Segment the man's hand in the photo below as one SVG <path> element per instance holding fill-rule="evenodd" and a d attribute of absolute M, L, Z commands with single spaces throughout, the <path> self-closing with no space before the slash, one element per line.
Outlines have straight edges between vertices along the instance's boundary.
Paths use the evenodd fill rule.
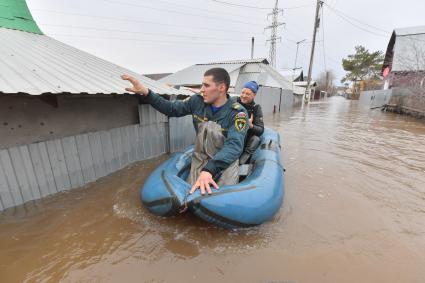
<path fill-rule="evenodd" d="M 146 96 L 149 92 L 149 89 L 147 88 L 142 84 L 135 78 L 129 75 L 122 75 L 121 78 L 128 81 L 132 84 L 132 86 L 131 88 L 127 88 L 124 90 L 131 92 L 142 95 Z"/>
<path fill-rule="evenodd" d="M 195 189 L 200 188 L 202 196 L 203 195 L 205 194 L 205 189 L 207 190 L 208 194 L 211 194 L 212 192 L 210 185 L 211 184 L 212 184 L 214 188 L 218 190 L 219 188 L 215 181 L 213 179 L 211 173 L 205 171 L 201 171 L 201 172 L 197 180 L 191 189 L 190 194 L 192 194 L 197 190 Z"/>
<path fill-rule="evenodd" d="M 249 120 L 249 128 L 252 129 L 253 127 L 253 121 L 254 117 L 252 113 Z"/>

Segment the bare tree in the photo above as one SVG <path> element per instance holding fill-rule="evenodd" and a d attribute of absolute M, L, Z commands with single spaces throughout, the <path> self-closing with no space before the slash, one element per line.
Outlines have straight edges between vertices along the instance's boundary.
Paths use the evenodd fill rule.
<path fill-rule="evenodd" d="M 336 77 L 333 71 L 329 70 L 330 71 L 325 71 L 321 72 L 316 80 L 317 85 L 316 89 L 320 91 L 325 91 L 330 94 L 333 94 L 334 88 L 335 90 L 334 85 L 333 83 L 336 78 Z"/>

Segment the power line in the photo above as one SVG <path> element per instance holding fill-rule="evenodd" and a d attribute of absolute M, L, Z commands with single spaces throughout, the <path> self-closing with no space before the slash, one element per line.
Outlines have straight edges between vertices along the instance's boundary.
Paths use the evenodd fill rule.
<path fill-rule="evenodd" d="M 324 3 L 332 12 L 340 17 L 352 25 L 364 31 L 378 36 L 387 38 L 389 37 L 388 33 L 391 33 L 391 31 L 385 30 L 366 23 L 359 20 L 344 13 L 329 6 L 328 4 Z M 349 19 L 351 19 L 360 23 L 375 29 L 386 33 L 386 35 L 376 33 L 372 31 L 368 30 L 365 29 L 351 22 Z M 411 40 L 425 42 L 425 40 L 411 38 Z"/>
<path fill-rule="evenodd" d="M 390 33 L 390 31 L 386 30 L 383 29 L 369 24 L 353 17 L 345 13 L 340 10 L 337 9 L 325 3 L 324 3 L 329 9 L 334 10 L 334 11 L 339 13 L 347 18 L 348 18 L 359 23 L 374 29 L 381 32 Z"/>
<path fill-rule="evenodd" d="M 179 3 L 172 2 L 161 0 L 157 0 L 154 2 L 164 3 L 168 5 L 178 6 L 179 7 L 183 7 L 191 9 L 198 11 L 203 11 L 209 13 L 213 13 L 211 10 L 207 9 L 202 9 L 197 6 L 181 4 Z M 239 14 L 228 13 L 226 12 L 220 11 L 220 14 L 223 15 L 228 15 L 234 17 L 240 17 L 243 15 Z M 254 17 L 250 16 L 250 18 L 258 19 L 260 20 L 264 20 L 264 17 Z M 106 2 L 110 2 L 112 1 L 102 0 Z M 205 0 L 207 1 L 209 0 Z"/>
<path fill-rule="evenodd" d="M 246 39 L 224 38 L 211 37 L 207 37 L 195 35 L 178 35 L 174 34 L 152 33 L 142 32 L 136 31 L 132 31 L 117 29 L 112 29 L 98 28 L 92 27 L 74 26 L 70 25 L 52 24 L 43 24 L 43 25 L 56 27 L 73 28 L 71 29 L 93 30 L 98 31 L 117 32 L 123 33 L 140 34 L 146 35 L 161 36 L 172 37 L 181 38 L 186 38 L 195 40 L 196 39 L 220 40 L 225 40 L 230 42 L 233 41 L 248 42 L 248 38 Z"/>
<path fill-rule="evenodd" d="M 126 22 L 144 23 L 149 24 L 159 25 L 172 27 L 176 28 L 177 27 L 193 29 L 207 30 L 211 31 L 230 32 L 240 33 L 244 33 L 252 35 L 264 35 L 260 33 L 254 33 L 246 31 L 226 29 L 219 29 L 213 28 L 203 27 L 196 25 L 185 25 L 169 24 L 161 22 L 147 21 L 143 20 L 125 19 L 113 17 L 100 16 L 77 13 L 59 11 L 33 8 L 32 10 L 40 11 L 44 12 L 60 14 L 74 16 L 78 16 L 90 18 L 95 18 L 105 20 L 110 20 Z"/>
<path fill-rule="evenodd" d="M 148 42 L 152 42 L 170 44 L 180 44 L 178 43 L 194 45 L 192 44 L 209 45 L 225 46 L 242 45 L 247 45 L 244 43 L 232 43 L 231 45 L 224 43 L 210 42 L 190 41 L 192 42 L 184 41 L 174 41 L 164 40 L 142 39 L 134 38 L 112 37 L 105 37 L 80 35 L 70 34 L 56 34 L 52 33 L 54 34 L 48 34 L 51 36 L 57 36 L 78 37 L 91 39 L 95 39 L 118 40 L 122 41 L 123 40 L 129 41 Z"/>
<path fill-rule="evenodd" d="M 284 39 L 283 37 L 283 41 L 288 41 L 295 44 L 295 45 L 300 41 L 296 41 L 296 40 L 285 37 Z M 302 41 L 307 44 L 311 44 L 313 42 L 311 41 Z M 321 40 L 316 40 L 316 42 L 321 42 Z"/>
<path fill-rule="evenodd" d="M 239 7 L 249 8 L 251 9 L 268 10 L 275 9 L 272 7 L 264 7 L 252 6 L 239 4 L 216 0 L 212 0 L 210 1 L 214 2 L 230 6 Z"/>
<path fill-rule="evenodd" d="M 338 66 L 341 67 L 342 65 L 341 61 L 339 61 L 335 59 L 332 57 L 331 57 L 325 52 L 326 57 L 328 61 L 332 61 L 332 62 L 337 65 L 334 66 Z"/>
<path fill-rule="evenodd" d="M 246 8 L 264 10 L 270 10 L 275 8 L 273 7 L 263 7 L 246 5 L 233 3 L 228 2 L 224 1 L 216 0 L 212 0 L 210 1 L 214 2 L 230 6 L 238 7 L 242 7 Z M 281 8 L 285 10 L 290 9 L 296 9 L 300 8 L 309 7 L 313 5 L 311 4 L 305 4 L 307 5 L 303 5 L 297 6 Z"/>
<path fill-rule="evenodd" d="M 384 37 L 388 38 L 388 35 L 379 34 L 375 32 L 364 28 L 354 23 L 350 20 L 332 8 L 331 9 L 329 5 L 326 5 L 329 9 L 331 11 L 336 15 L 348 23 L 357 28 L 366 32 L 377 36 Z"/>
<path fill-rule="evenodd" d="M 179 11 L 161 8 L 158 8 L 144 5 L 140 4 L 136 4 L 118 1 L 108 0 L 103 0 L 106 2 L 114 4 L 124 5 L 136 7 L 149 9 L 164 12 L 172 13 L 190 16 L 201 17 L 204 19 L 206 18 L 209 19 L 213 19 L 238 23 L 253 25 L 259 25 L 258 23 L 248 22 L 231 19 L 219 17 L 201 15 Z"/>

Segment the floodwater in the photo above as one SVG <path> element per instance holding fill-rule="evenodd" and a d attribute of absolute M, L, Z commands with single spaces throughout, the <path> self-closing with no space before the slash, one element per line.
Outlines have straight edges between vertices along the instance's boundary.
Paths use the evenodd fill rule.
<path fill-rule="evenodd" d="M 283 140 L 283 154 L 286 170 L 286 194 L 283 206 L 273 220 L 253 229 L 234 231 L 220 230 L 188 215 L 166 219 L 152 216 L 142 207 L 138 198 L 138 191 L 146 177 L 166 156 L 146 162 L 137 163 L 86 187 L 18 207 L 0 214 L 0 282 L 219 282 L 398 282 L 425 282 L 425 123 L 409 117 L 377 111 L 363 111 L 354 103 L 335 96 L 323 102 L 317 102 L 267 119 L 267 125 L 279 131 Z"/>

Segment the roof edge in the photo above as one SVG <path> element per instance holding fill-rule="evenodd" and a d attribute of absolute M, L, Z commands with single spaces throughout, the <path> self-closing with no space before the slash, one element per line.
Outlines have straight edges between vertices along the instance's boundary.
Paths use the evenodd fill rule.
<path fill-rule="evenodd" d="M 263 63 L 269 65 L 267 58 L 257 58 L 255 59 L 247 59 L 233 60 L 215 61 L 216 62 L 200 63 L 194 65 L 207 65 L 226 64 L 235 64 L 254 63 Z"/>

